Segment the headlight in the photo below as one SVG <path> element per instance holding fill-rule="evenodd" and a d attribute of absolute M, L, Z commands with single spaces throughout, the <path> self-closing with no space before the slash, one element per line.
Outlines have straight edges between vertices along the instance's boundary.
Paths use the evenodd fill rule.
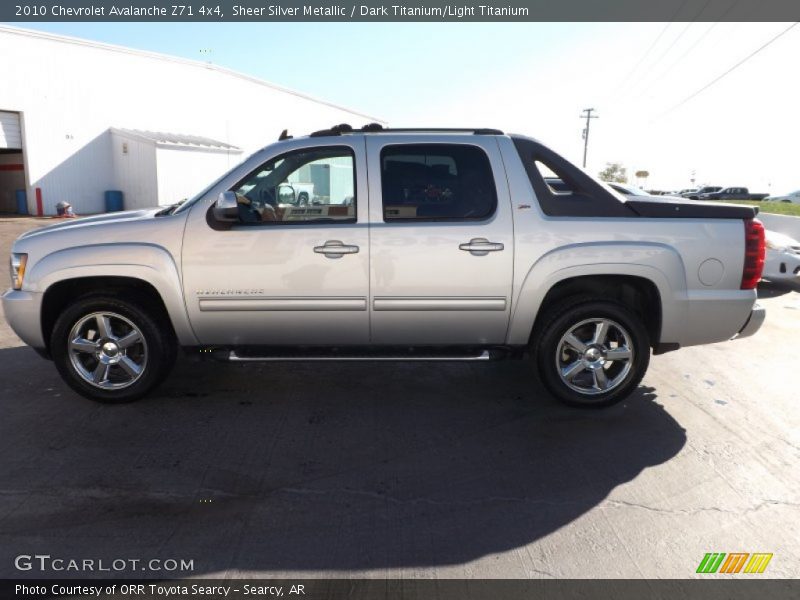
<path fill-rule="evenodd" d="M 782 251 L 784 251 L 788 248 L 785 246 L 780 244 L 770 240 L 771 239 L 767 239 L 765 243 L 766 243 L 766 247 L 771 250 Z"/>
<path fill-rule="evenodd" d="M 26 254 L 12 253 L 11 258 L 10 267 L 13 290 L 20 290 L 22 287 L 25 271 L 28 255 Z"/>

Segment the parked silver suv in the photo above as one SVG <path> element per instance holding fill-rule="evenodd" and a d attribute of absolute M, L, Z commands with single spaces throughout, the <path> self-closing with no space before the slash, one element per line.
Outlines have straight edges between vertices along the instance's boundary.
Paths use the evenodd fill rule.
<path fill-rule="evenodd" d="M 102 215 L 34 230 L 17 239 L 12 254 L 13 287 L 2 296 L 5 313 L 13 329 L 27 343 L 52 360 L 69 386 L 90 399 L 113 402 L 131 401 L 149 392 L 169 373 L 179 347 L 229 361 L 300 360 L 480 360 L 529 356 L 550 391 L 565 402 L 582 406 L 605 406 L 626 397 L 640 383 L 653 353 L 751 335 L 761 326 L 765 311 L 754 304 L 764 256 L 763 230 L 753 207 L 660 200 L 646 197 L 624 198 L 533 139 L 492 130 L 390 130 L 371 125 L 359 130 L 341 126 L 265 147 L 188 202 L 170 208 Z M 548 186 L 543 173 L 553 173 L 562 183 L 558 191 Z"/>

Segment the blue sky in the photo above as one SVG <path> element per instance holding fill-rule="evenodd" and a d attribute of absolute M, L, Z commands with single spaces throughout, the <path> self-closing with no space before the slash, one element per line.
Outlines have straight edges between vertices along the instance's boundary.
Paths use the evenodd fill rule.
<path fill-rule="evenodd" d="M 404 107 L 419 103 L 419 96 L 429 91 L 434 94 L 482 85 L 487 70 L 509 68 L 509 53 L 545 57 L 597 25 L 551 25 L 530 36 L 530 26 L 509 24 L 402 24 L 232 23 L 184 24 L 162 23 L 135 24 L 121 23 L 20 23 L 23 27 L 212 62 L 378 116 L 395 119 L 404 117 Z"/>
<path fill-rule="evenodd" d="M 547 142 L 575 162 L 580 162 L 583 146 L 579 114 L 584 107 L 595 107 L 600 118 L 592 123 L 588 170 L 596 174 L 608 161 L 622 162 L 631 173 L 642 168 L 650 172 L 649 187 L 668 189 L 688 187 L 693 172 L 697 184 L 742 185 L 780 194 L 800 187 L 796 161 L 800 125 L 793 115 L 800 92 L 800 79 L 793 76 L 800 51 L 800 27 L 796 27 L 702 93 L 684 103 L 686 99 L 788 27 L 787 23 L 527 23 L 523 24 L 225 23 L 193 24 L 31 23 L 19 26 L 194 59 L 205 60 L 382 118 L 397 126 L 483 126 L 530 134 Z"/>

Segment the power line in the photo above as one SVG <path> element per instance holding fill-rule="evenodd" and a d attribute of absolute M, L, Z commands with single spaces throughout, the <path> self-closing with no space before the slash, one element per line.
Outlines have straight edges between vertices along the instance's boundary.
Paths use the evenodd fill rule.
<path fill-rule="evenodd" d="M 759 53 L 800 23 L 800 22 L 795 22 L 738 62 L 707 84 L 699 89 L 679 103 L 675 105 L 671 108 L 657 116 L 656 118 L 662 117 L 682 106 L 709 88 L 729 74 L 737 68 Z"/>
<path fill-rule="evenodd" d="M 641 98 L 652 85 L 661 80 L 667 75 L 707 37 L 725 18 L 729 12 L 737 6 L 740 0 L 734 0 L 722 14 L 718 17 L 718 21 L 713 23 L 674 61 L 657 77 L 646 86 L 635 98 Z M 689 27 L 696 22 L 708 6 L 711 0 L 707 1 L 691 22 L 681 33 L 670 48 L 680 39 Z M 657 61 L 656 64 L 661 61 Z"/>
<path fill-rule="evenodd" d="M 689 0 L 684 0 L 678 8 L 672 15 L 670 19 L 662 29 L 651 45 L 648 48 L 633 68 L 622 81 L 617 88 L 622 90 L 636 72 L 658 43 L 666 31 L 672 24 L 676 17 L 684 7 Z"/>
<path fill-rule="evenodd" d="M 633 68 L 621 82 L 617 89 L 624 89 L 625 86 L 645 60 L 672 23 L 668 22 L 661 31 L 647 50 Z"/>
<path fill-rule="evenodd" d="M 678 59 L 672 63 L 661 73 L 657 79 L 658 80 L 662 79 L 693 50 L 697 47 L 702 40 L 705 39 L 714 28 L 719 25 L 719 21 L 711 24 L 705 31 Z"/>
<path fill-rule="evenodd" d="M 686 25 L 673 40 L 670 44 L 659 57 L 650 67 L 650 69 L 654 69 L 664 58 L 677 43 L 685 34 L 688 29 L 693 25 L 697 17 L 693 20 L 686 24 Z M 707 0 L 706 6 L 710 1 L 711 0 Z"/>
<path fill-rule="evenodd" d="M 683 28 L 667 47 L 649 67 L 649 71 L 654 72 L 656 68 L 684 36 L 688 30 L 692 27 L 700 16 L 708 6 L 711 0 L 707 0 L 701 8 L 694 16 L 691 21 L 686 24 Z M 663 77 L 663 73 L 661 76 L 657 77 L 645 86 L 644 90 L 641 91 L 638 96 L 642 96 L 646 91 L 649 88 Z"/>

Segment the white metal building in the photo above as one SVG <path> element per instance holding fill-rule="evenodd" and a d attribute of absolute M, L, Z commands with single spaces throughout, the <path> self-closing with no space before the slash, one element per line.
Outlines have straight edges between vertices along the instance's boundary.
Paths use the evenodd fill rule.
<path fill-rule="evenodd" d="M 382 120 L 310 97 L 215 65 L 83 40 L 0 25 L 0 56 L 15 58 L 0 61 L 0 212 L 15 212 L 15 190 L 25 186 L 28 212 L 53 215 L 58 201 L 69 201 L 78 215 L 103 212 L 105 190 L 122 190 L 126 209 L 167 204 L 192 195 L 242 158 L 276 139 L 283 128 L 297 135 L 345 122 L 357 126 Z"/>
<path fill-rule="evenodd" d="M 233 157 L 237 163 L 241 158 L 242 150 L 235 146 L 203 137 L 179 135 L 157 132 L 111 128 L 114 181 L 125 197 L 125 207 L 129 209 L 145 208 L 154 204 L 167 205 L 192 197 L 198 190 L 198 183 L 212 175 L 219 174 L 229 169 Z"/>

